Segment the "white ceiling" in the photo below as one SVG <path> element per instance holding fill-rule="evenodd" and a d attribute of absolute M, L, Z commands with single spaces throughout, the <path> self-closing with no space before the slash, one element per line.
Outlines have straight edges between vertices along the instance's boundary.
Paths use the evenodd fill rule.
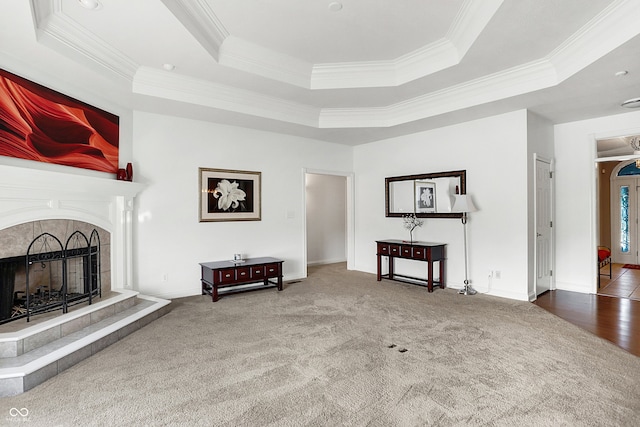
<path fill-rule="evenodd" d="M 39 70 L 30 77 L 53 73 L 58 79 L 71 82 L 79 78 L 92 82 L 92 90 L 107 100 L 126 107 L 302 136 L 351 145 L 373 141 L 523 108 L 527 108 L 557 123 L 627 112 L 619 103 L 640 96 L 640 0 L 342 0 L 342 10 L 330 11 L 330 0 L 101 0 L 98 10 L 87 10 L 76 0 L 3 0 L 0 12 L 0 67 L 13 71 L 14 59 Z M 613 75 L 622 69 L 629 72 L 624 78 Z M 175 65 L 173 72 L 162 68 L 167 63 Z"/>

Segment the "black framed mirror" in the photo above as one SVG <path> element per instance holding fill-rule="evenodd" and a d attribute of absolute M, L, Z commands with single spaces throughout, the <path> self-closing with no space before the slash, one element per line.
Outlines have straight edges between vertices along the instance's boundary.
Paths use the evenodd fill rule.
<path fill-rule="evenodd" d="M 466 170 L 452 171 L 390 177 L 385 178 L 385 217 L 401 217 L 408 214 L 414 214 L 418 217 L 425 218 L 462 218 L 462 213 L 451 212 L 452 204 L 452 196 L 456 194 L 466 194 Z"/>

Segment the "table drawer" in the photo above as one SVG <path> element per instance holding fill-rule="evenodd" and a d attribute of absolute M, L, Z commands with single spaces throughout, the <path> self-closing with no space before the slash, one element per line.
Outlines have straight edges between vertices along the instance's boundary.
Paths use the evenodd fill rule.
<path fill-rule="evenodd" d="M 236 268 L 236 281 L 241 282 L 241 281 L 245 281 L 250 279 L 250 267 L 243 267 L 239 268 Z"/>
<path fill-rule="evenodd" d="M 412 247 L 410 246 L 404 246 L 404 245 L 400 247 L 400 256 L 404 258 L 411 258 L 412 256 Z"/>
<path fill-rule="evenodd" d="M 401 245 L 396 245 L 393 244 L 389 245 L 389 255 L 393 256 L 397 256 L 396 257 L 401 255 L 400 246 Z"/>
<path fill-rule="evenodd" d="M 265 267 L 262 265 L 258 266 L 251 266 L 251 275 L 252 279 L 257 279 L 255 280 L 263 279 L 265 276 Z"/>
<path fill-rule="evenodd" d="M 415 259 L 422 260 L 426 260 L 427 258 L 427 248 L 421 247 L 414 247 L 413 250 L 412 258 Z"/>
<path fill-rule="evenodd" d="M 229 269 L 223 269 L 219 271 L 220 277 L 220 283 L 223 284 L 233 283 L 236 281 L 235 270 L 236 269 L 231 268 Z"/>
<path fill-rule="evenodd" d="M 378 254 L 388 256 L 390 252 L 389 249 L 389 244 L 379 243 L 378 244 Z"/>
<path fill-rule="evenodd" d="M 279 265 L 277 264 L 266 264 L 265 267 L 265 276 L 266 278 L 270 278 L 279 277 Z"/>

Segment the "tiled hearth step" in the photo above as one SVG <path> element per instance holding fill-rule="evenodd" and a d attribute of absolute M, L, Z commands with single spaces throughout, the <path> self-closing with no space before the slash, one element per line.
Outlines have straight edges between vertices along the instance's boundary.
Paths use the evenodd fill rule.
<path fill-rule="evenodd" d="M 84 328 L 131 307 L 137 302 L 137 292 L 129 291 L 120 291 L 98 300 L 90 305 L 86 304 L 76 306 L 68 313 L 63 316 L 60 310 L 49 313 L 32 317 L 32 322 L 28 323 L 23 319 L 3 325 L 3 330 L 0 334 L 0 358 L 14 357 L 22 355 Z M 15 329 L 17 332 L 8 332 Z M 48 316 L 48 320 L 43 320 Z"/>
<path fill-rule="evenodd" d="M 63 315 L 19 332 L 0 334 L 0 352 L 4 357 L 0 359 L 0 397 L 18 394 L 28 390 L 103 349 L 165 314 L 169 311 L 170 301 L 141 295 L 131 291 L 119 291 L 117 296 Z"/>

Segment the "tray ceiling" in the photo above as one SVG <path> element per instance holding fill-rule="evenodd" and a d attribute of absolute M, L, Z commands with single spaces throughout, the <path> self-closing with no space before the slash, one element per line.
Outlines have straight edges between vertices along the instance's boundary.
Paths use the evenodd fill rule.
<path fill-rule="evenodd" d="M 640 36 L 640 2 L 633 0 L 413 0 L 344 0 L 337 12 L 328 0 L 101 0 L 97 10 L 86 10 L 78 0 L 3 0 L 0 37 L 15 39 L 18 43 L 0 46 L 0 53 L 33 64 L 49 59 L 43 50 L 63 59 L 50 66 L 62 80 L 81 74 L 96 84 L 97 93 L 129 108 L 183 116 L 354 145 L 527 107 L 556 123 L 630 111 L 619 106 L 623 100 L 640 96 Z M 625 77 L 613 76 L 619 70 L 629 71 Z M 165 63 L 176 68 L 167 71 Z"/>

